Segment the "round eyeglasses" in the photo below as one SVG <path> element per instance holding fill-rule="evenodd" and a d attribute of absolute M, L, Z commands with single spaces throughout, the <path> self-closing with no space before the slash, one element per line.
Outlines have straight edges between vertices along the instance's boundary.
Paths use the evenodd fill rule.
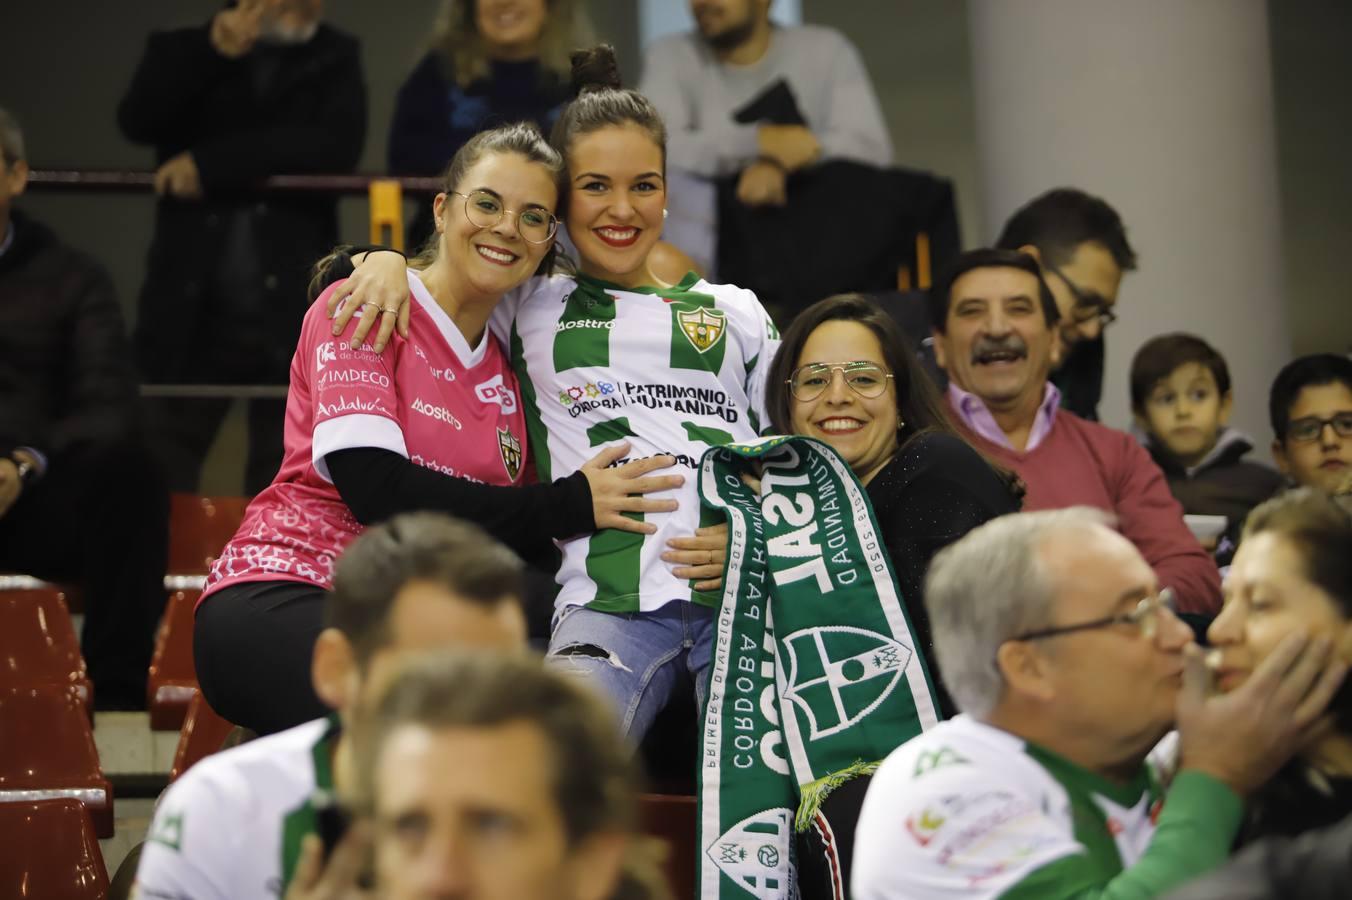
<path fill-rule="evenodd" d="M 1290 421 L 1287 430 L 1287 440 L 1298 443 L 1309 443 L 1320 439 L 1326 426 L 1331 426 L 1339 437 L 1352 438 L 1352 412 L 1340 412 L 1327 419 L 1315 416 L 1305 417 Z"/>
<path fill-rule="evenodd" d="M 836 371 L 840 371 L 847 386 L 860 396 L 869 399 L 879 397 L 885 392 L 888 380 L 895 377 L 875 363 L 864 361 L 856 361 L 838 364 L 813 363 L 801 367 L 791 373 L 787 383 L 794 398 L 802 402 L 809 402 L 816 399 L 830 387 Z"/>
<path fill-rule="evenodd" d="M 546 243 L 554 237 L 558 228 L 558 218 L 543 208 L 533 207 L 520 211 L 506 209 L 499 197 L 489 191 L 477 190 L 467 194 L 455 191 L 449 192 L 464 198 L 466 218 L 474 225 L 481 228 L 492 228 L 500 222 L 506 213 L 516 215 L 519 234 L 526 242 L 537 244 Z"/>
<path fill-rule="evenodd" d="M 1142 598 L 1132 612 L 1107 617 L 1077 624 L 1045 628 L 1027 632 L 1010 639 L 1020 641 L 1039 639 L 1118 625 L 1132 625 L 1139 629 L 1141 636 L 1151 642 L 1159 632 L 1159 625 L 1165 611 L 1172 613 L 1176 610 L 1176 600 L 1173 591 L 1168 587 Z"/>

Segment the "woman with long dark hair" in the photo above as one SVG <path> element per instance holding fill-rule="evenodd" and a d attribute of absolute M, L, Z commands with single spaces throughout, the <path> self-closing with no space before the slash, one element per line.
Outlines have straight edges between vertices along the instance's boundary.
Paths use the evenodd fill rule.
<path fill-rule="evenodd" d="M 841 294 L 820 301 L 801 312 L 787 329 L 770 373 L 766 403 L 774 433 L 806 435 L 826 442 L 839 453 L 865 487 L 878 520 L 911 621 L 928 657 L 933 658 L 923 598 L 924 578 L 933 554 L 989 519 L 1018 510 L 1021 492 L 1012 476 L 993 466 L 963 439 L 949 421 L 940 398 L 893 319 L 867 297 L 859 294 Z M 945 691 L 937 684 L 942 713 L 949 715 L 955 711 Z"/>

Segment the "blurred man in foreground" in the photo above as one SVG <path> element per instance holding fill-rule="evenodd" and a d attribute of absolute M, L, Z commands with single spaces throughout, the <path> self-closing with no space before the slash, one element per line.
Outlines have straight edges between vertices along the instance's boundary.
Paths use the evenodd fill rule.
<path fill-rule="evenodd" d="M 1217 867 L 1226 859 L 1240 824 L 1244 796 L 1260 786 L 1286 761 L 1324 711 L 1347 669 L 1331 657 L 1328 641 L 1293 634 L 1239 689 L 1211 697 L 1208 673 L 1188 628 L 1172 613 L 1169 597 L 1140 553 L 1093 509 L 1007 515 L 980 527 L 936 557 L 925 590 L 940 668 L 963 714 L 909 741 L 885 760 L 869 788 L 857 831 L 852 895 L 863 900 L 966 897 L 995 898 L 1151 897 Z M 1172 726 L 1178 728 L 1178 769 L 1147 758 Z"/>

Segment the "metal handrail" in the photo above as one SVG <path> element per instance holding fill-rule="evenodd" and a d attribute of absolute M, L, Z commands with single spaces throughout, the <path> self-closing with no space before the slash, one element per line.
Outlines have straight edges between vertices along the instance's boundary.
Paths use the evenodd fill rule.
<path fill-rule="evenodd" d="M 61 590 L 62 585 L 22 574 L 0 574 L 0 591 L 17 591 L 51 589 Z M 165 591 L 194 590 L 203 590 L 207 579 L 206 575 L 184 575 L 168 574 L 162 579 Z"/>
<path fill-rule="evenodd" d="M 269 192 L 366 194 L 372 182 L 398 182 L 403 190 L 434 193 L 442 189 L 442 179 L 434 177 L 390 176 L 372 173 L 356 174 L 275 175 L 259 181 L 257 188 Z M 155 173 L 151 171 L 84 169 L 30 169 L 28 180 L 29 187 L 61 191 L 138 192 L 153 190 Z"/>
<path fill-rule="evenodd" d="M 169 384 L 141 384 L 139 396 L 151 398 L 194 399 L 217 399 L 221 398 L 266 399 L 287 398 L 289 388 L 285 385 L 225 385 Z"/>

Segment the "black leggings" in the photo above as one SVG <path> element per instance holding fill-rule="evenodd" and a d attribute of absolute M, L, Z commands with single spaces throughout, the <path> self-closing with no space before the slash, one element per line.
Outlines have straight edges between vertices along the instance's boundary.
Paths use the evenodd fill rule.
<path fill-rule="evenodd" d="M 206 701 L 222 718 L 263 735 L 280 731 L 326 715 L 331 711 L 318 698 L 312 685 L 311 662 L 314 644 L 323 627 L 323 611 L 329 592 L 312 585 L 287 581 L 267 581 L 231 585 L 211 595 L 197 608 L 194 629 L 194 658 L 197 676 Z"/>

